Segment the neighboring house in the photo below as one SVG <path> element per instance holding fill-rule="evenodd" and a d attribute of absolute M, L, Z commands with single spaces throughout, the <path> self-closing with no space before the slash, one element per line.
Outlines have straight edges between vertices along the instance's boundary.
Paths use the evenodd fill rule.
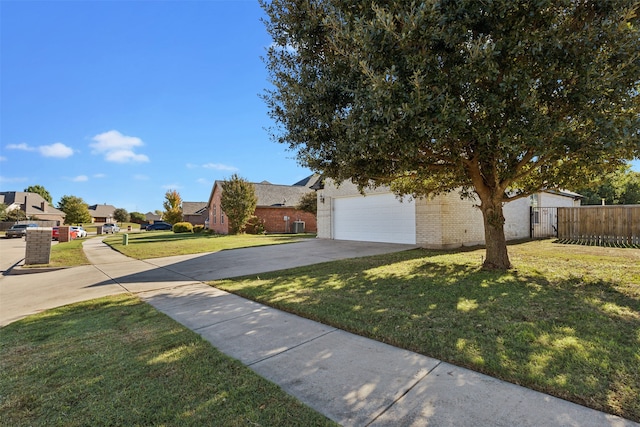
<path fill-rule="evenodd" d="M 207 202 L 182 202 L 183 222 L 188 222 L 194 225 L 205 225 L 208 215 L 207 206 Z"/>
<path fill-rule="evenodd" d="M 329 179 L 321 186 L 317 187 L 318 205 L 318 238 L 412 244 L 427 248 L 450 248 L 484 244 L 484 225 L 481 211 L 475 205 L 479 202 L 466 199 L 461 199 L 457 191 L 429 198 L 413 199 L 409 196 L 399 199 L 386 187 L 365 190 L 365 197 L 361 194 L 355 185 L 349 182 L 344 182 L 338 187 Z M 571 192 L 557 192 L 550 191 L 539 193 L 530 198 L 520 198 L 504 205 L 505 224 L 504 229 L 507 240 L 530 238 L 532 203 L 533 199 L 539 208 L 579 205 L 581 196 Z"/>
<path fill-rule="evenodd" d="M 22 210 L 26 215 L 28 219 L 35 218 L 45 221 L 54 221 L 59 225 L 64 223 L 65 213 L 53 207 L 43 198 L 39 194 L 28 192 L 0 192 L 0 203 L 7 205 L 7 211 L 18 209 Z"/>
<path fill-rule="evenodd" d="M 267 233 L 285 233 L 294 232 L 301 222 L 304 222 L 304 231 L 313 233 L 317 232 L 316 215 L 296 209 L 301 197 L 306 193 L 314 191 L 311 187 L 318 181 L 319 175 L 312 175 L 292 185 L 277 185 L 264 181 L 260 183 L 253 183 L 257 200 L 257 204 L 254 215 L 258 217 L 263 223 Z M 208 228 L 223 235 L 228 233 L 228 220 L 221 208 L 222 181 L 216 181 L 213 186 L 207 206 L 208 218 Z"/>
<path fill-rule="evenodd" d="M 114 212 L 116 209 L 114 206 L 105 204 L 97 204 L 95 205 L 88 206 L 89 212 L 92 218 L 92 223 L 109 223 L 114 222 Z"/>
<path fill-rule="evenodd" d="M 147 223 L 151 224 L 157 221 L 161 221 L 162 220 L 162 216 L 154 213 L 153 212 L 149 212 L 145 214 L 145 218 Z"/>

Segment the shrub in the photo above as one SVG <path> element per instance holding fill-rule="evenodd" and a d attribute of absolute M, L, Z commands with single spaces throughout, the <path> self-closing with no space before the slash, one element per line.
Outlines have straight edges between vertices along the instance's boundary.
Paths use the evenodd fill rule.
<path fill-rule="evenodd" d="M 193 233 L 202 233 L 204 230 L 204 225 L 195 225 L 193 228 Z"/>
<path fill-rule="evenodd" d="M 247 233 L 252 234 L 265 234 L 265 231 L 264 220 L 261 219 L 254 215 L 249 218 L 249 219 L 247 223 L 246 228 Z"/>
<path fill-rule="evenodd" d="M 191 223 L 187 222 L 179 222 L 173 225 L 173 229 L 174 233 L 189 233 L 193 232 L 193 226 Z"/>

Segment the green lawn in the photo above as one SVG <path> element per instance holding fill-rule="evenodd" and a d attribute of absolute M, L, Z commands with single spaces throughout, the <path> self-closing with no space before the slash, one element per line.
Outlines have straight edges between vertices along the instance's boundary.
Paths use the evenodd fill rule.
<path fill-rule="evenodd" d="M 301 239 L 316 236 L 311 234 L 301 235 L 286 234 L 282 235 L 218 235 L 182 233 L 174 233 L 170 231 L 155 231 L 129 234 L 129 244 L 124 246 L 122 233 L 107 237 L 104 241 L 115 249 L 130 257 L 138 259 L 145 259 L 179 255 L 202 253 L 256 246 L 290 243 Z"/>
<path fill-rule="evenodd" d="M 555 244 L 550 241 L 533 241 L 509 246 L 509 250 L 515 270 L 507 272 L 488 272 L 480 269 L 484 250 L 435 251 L 421 250 L 335 262 L 249 277 L 212 282 L 214 286 L 339 328 L 462 366 L 640 422 L 640 250 L 589 247 Z"/>
<path fill-rule="evenodd" d="M 83 265 L 88 265 L 90 264 L 82 248 L 82 243 L 87 238 L 77 239 L 67 242 L 51 245 L 50 263 L 46 265 L 31 265 L 25 266 L 22 268 L 58 267 L 73 267 Z"/>
<path fill-rule="evenodd" d="M 80 426 L 103 425 L 138 426 L 161 425 L 198 426 L 206 425 L 227 426 L 323 426 L 336 425 L 286 394 L 280 388 L 257 375 L 237 361 L 220 353 L 198 335 L 188 330 L 135 297 L 121 295 L 62 307 L 23 319 L 0 329 L 0 426 Z"/>

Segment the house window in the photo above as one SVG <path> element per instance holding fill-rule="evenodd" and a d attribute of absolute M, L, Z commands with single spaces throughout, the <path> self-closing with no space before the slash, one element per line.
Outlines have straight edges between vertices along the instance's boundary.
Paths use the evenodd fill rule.
<path fill-rule="evenodd" d="M 538 206 L 539 208 L 539 194 L 532 194 L 531 196 L 530 194 L 530 199 L 531 207 L 537 208 Z"/>
<path fill-rule="evenodd" d="M 539 207 L 539 194 L 532 194 L 530 197 L 530 202 L 532 210 L 532 219 L 534 224 L 538 224 L 540 223 L 540 219 L 539 214 L 540 216 Z"/>
<path fill-rule="evenodd" d="M 213 224 L 216 224 L 216 205 L 214 205 L 213 208 Z"/>
<path fill-rule="evenodd" d="M 224 224 L 224 212 L 221 211 L 221 224 Z"/>

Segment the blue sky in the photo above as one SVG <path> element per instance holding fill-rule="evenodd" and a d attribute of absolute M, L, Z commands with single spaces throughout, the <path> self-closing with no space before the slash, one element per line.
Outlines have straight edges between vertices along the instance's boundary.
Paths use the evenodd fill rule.
<path fill-rule="evenodd" d="M 251 181 L 267 181 L 279 184 L 291 184 L 309 175 L 310 171 L 299 167 L 285 145 L 272 142 L 265 128 L 272 125 L 266 106 L 259 96 L 268 85 L 267 72 L 261 58 L 271 41 L 260 19 L 264 15 L 256 0 L 210 1 L 24 1 L 0 0 L 1 70 L 0 191 L 20 191 L 31 185 L 42 185 L 51 193 L 55 205 L 63 195 L 80 196 L 89 204 L 106 203 L 132 211 L 146 212 L 161 209 L 167 189 L 176 189 L 185 201 L 207 201 L 214 180 L 225 179 L 235 173 Z"/>
<path fill-rule="evenodd" d="M 272 125 L 260 95 L 268 85 L 267 72 L 261 58 L 271 41 L 260 19 L 264 15 L 256 0 L 146 1 L 68 1 L 0 0 L 0 118 L 0 191 L 20 191 L 31 185 L 42 185 L 51 193 L 55 205 L 64 194 L 82 197 L 89 204 L 104 203 L 143 213 L 161 208 L 166 190 L 175 188 L 185 201 L 207 201 L 213 182 L 236 173 L 249 180 L 291 185 L 311 172 L 298 166 L 286 146 L 272 142 L 265 128 Z M 640 163 L 636 162 L 633 169 L 640 170 Z"/>

